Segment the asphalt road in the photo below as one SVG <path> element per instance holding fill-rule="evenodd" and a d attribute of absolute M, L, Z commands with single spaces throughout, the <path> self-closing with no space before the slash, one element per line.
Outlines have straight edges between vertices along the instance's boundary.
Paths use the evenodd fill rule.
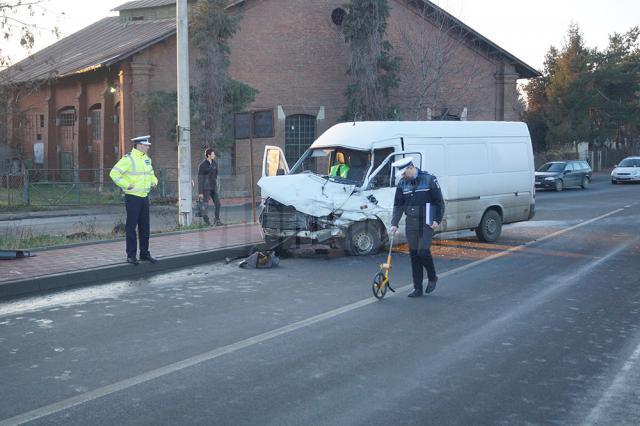
<path fill-rule="evenodd" d="M 357 424 L 378 425 L 401 424 L 637 424 L 640 417 L 640 219 L 640 185 L 612 185 L 603 178 L 587 189 L 537 193 L 537 215 L 533 221 L 505 226 L 500 244 L 480 244 L 465 233 L 437 241 L 434 249 L 440 280 L 434 294 L 418 299 L 408 299 L 410 273 L 407 255 L 394 253 L 393 283 L 398 291 L 377 302 L 371 296 L 371 279 L 385 255 L 357 258 L 332 255 L 282 260 L 279 269 L 245 270 L 219 262 L 130 282 L 118 282 L 0 304 L 0 425 L 27 422 L 34 424 L 227 424 L 232 425 Z"/>

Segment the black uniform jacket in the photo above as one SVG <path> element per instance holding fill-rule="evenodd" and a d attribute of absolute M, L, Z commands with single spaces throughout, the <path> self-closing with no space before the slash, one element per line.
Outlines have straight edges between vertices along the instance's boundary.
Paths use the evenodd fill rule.
<path fill-rule="evenodd" d="M 424 225 L 430 225 L 435 221 L 441 223 L 444 213 L 445 207 L 441 189 L 436 177 L 428 173 L 419 170 L 416 178 L 411 180 L 401 179 L 397 187 L 395 195 L 393 213 L 391 225 L 397 226 L 404 212 L 407 216 L 407 229 L 424 229 Z"/>
<path fill-rule="evenodd" d="M 206 159 L 199 165 L 198 172 L 198 193 L 203 193 L 212 191 L 216 190 L 217 186 L 218 166 L 216 161 L 214 160 L 210 162 Z"/>

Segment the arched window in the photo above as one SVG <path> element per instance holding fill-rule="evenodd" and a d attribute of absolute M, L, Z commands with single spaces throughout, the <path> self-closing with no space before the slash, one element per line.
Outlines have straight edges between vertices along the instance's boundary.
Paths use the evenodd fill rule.
<path fill-rule="evenodd" d="M 316 123 L 316 117 L 302 114 L 286 116 L 285 125 L 285 155 L 288 165 L 291 167 L 309 147 L 315 139 Z"/>
<path fill-rule="evenodd" d="M 102 139 L 102 133 L 101 104 L 93 104 L 89 110 L 88 119 L 88 123 L 90 126 L 90 131 L 91 141 L 98 141 Z"/>

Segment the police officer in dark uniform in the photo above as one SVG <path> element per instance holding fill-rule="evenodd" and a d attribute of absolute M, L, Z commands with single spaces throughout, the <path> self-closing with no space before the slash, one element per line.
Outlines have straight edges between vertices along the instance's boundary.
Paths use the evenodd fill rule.
<path fill-rule="evenodd" d="M 396 176 L 400 179 L 396 191 L 390 231 L 395 234 L 402 214 L 406 214 L 406 235 L 410 251 L 414 289 L 408 296 L 413 297 L 422 297 L 423 285 L 423 268 L 427 269 L 428 283 L 425 293 L 430 293 L 435 290 L 436 284 L 438 279 L 430 249 L 434 231 L 441 221 L 444 213 L 444 202 L 439 184 L 435 176 L 420 170 L 414 166 L 412 157 L 407 157 L 396 161 L 391 165 L 396 168 Z"/>

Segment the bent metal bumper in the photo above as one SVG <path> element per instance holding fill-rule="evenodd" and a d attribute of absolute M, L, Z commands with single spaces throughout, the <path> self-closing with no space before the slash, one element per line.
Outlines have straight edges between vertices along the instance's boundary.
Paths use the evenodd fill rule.
<path fill-rule="evenodd" d="M 263 233 L 267 236 L 278 238 L 288 238 L 295 237 L 321 242 L 334 238 L 345 238 L 345 233 L 339 228 L 329 228 L 316 231 L 302 230 L 283 230 L 268 228 L 263 228 Z"/>

